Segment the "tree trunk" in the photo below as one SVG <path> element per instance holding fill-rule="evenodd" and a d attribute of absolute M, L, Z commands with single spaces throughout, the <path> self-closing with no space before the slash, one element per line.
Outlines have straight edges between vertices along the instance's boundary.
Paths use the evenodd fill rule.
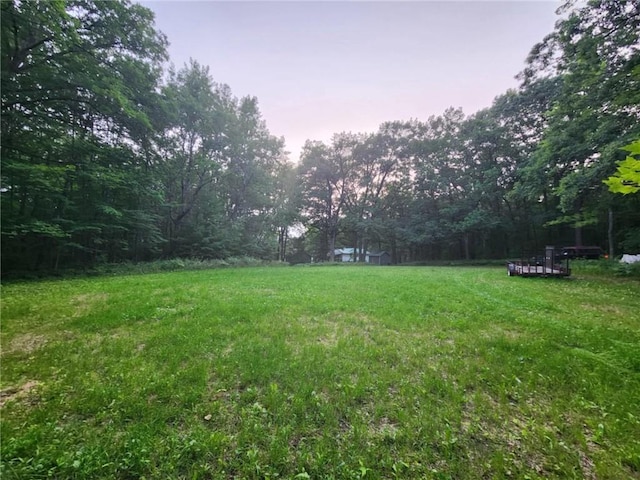
<path fill-rule="evenodd" d="M 328 253 L 330 261 L 333 262 L 335 261 L 335 250 L 336 234 L 332 231 L 329 237 L 329 251 Z"/>
<path fill-rule="evenodd" d="M 368 240 L 364 239 L 363 240 L 362 244 L 361 257 L 361 261 L 364 263 L 368 262 L 367 261 L 367 260 Z"/>
<path fill-rule="evenodd" d="M 283 246 L 283 250 L 282 261 L 285 262 L 286 260 L 286 255 L 288 240 L 288 230 L 289 229 L 285 228 L 284 239 Z"/>
<path fill-rule="evenodd" d="M 278 236 L 278 260 L 280 261 L 284 261 L 286 245 L 286 229 L 283 227 L 279 227 L 278 230 L 279 235 Z"/>
<path fill-rule="evenodd" d="M 613 212 L 611 207 L 609 207 L 608 212 L 608 233 L 609 255 L 609 260 L 613 260 L 615 252 L 614 251 L 613 227 Z"/>
<path fill-rule="evenodd" d="M 465 258 L 466 260 L 470 260 L 470 256 L 469 239 L 469 234 L 465 234 L 464 237 L 464 246 Z"/>
<path fill-rule="evenodd" d="M 357 231 L 354 232 L 353 242 L 353 246 L 354 250 L 353 255 L 353 261 L 358 263 L 359 259 L 359 250 L 358 246 L 359 242 L 359 237 Z"/>
<path fill-rule="evenodd" d="M 391 242 L 391 260 L 394 265 L 400 263 L 399 259 L 398 258 L 397 248 L 395 236 L 393 236 Z"/>

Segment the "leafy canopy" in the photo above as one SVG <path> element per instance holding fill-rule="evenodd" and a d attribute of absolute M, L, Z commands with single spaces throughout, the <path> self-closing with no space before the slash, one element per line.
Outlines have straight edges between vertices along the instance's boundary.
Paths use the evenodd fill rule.
<path fill-rule="evenodd" d="M 616 173 L 603 181 L 608 187 L 611 192 L 625 195 L 632 193 L 636 193 L 640 191 L 640 139 L 639 139 L 621 149 L 631 153 L 623 160 L 617 162 L 618 166 Z"/>

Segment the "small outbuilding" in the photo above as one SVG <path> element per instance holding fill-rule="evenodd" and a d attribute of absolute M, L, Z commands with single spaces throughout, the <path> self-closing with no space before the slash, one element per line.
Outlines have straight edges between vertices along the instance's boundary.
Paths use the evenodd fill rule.
<path fill-rule="evenodd" d="M 337 262 L 355 262 L 355 248 L 340 248 L 335 250 L 334 251 L 333 260 Z"/>
<path fill-rule="evenodd" d="M 365 263 L 380 265 L 387 265 L 391 264 L 391 257 L 389 253 L 385 251 L 377 252 L 369 252 L 367 251 L 364 256 Z M 360 254 L 356 253 L 356 248 L 340 248 L 333 251 L 334 253 L 333 257 L 335 262 L 356 262 L 357 258 Z"/>
<path fill-rule="evenodd" d="M 376 265 L 391 265 L 391 257 L 389 253 L 385 251 L 379 252 L 368 252 L 368 263 Z"/>

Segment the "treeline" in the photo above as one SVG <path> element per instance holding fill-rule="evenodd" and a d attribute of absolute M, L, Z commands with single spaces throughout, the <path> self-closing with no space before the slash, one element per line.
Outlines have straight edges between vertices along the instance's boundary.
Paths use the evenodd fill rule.
<path fill-rule="evenodd" d="M 288 162 L 283 140 L 269 134 L 254 97 L 235 98 L 228 87 L 214 82 L 207 68 L 193 61 L 178 70 L 165 71 L 167 39 L 154 28 L 152 13 L 144 7 L 124 1 L 67 0 L 58 2 L 2 1 L 2 139 L 2 273 L 25 270 L 50 270 L 112 262 L 181 258 L 219 259 L 237 256 L 284 260 L 303 251 L 322 261 L 337 246 L 390 251 L 394 262 L 466 258 L 499 258 L 551 244 L 595 244 L 615 250 L 640 251 L 640 194 L 613 195 L 603 183 L 626 153 L 619 148 L 640 137 L 640 8 L 635 2 L 597 1 L 571 10 L 548 37 L 534 47 L 521 76 L 521 87 L 497 98 L 492 107 L 468 117 L 455 108 L 427 120 L 387 122 L 374 134 L 337 133 L 329 143 L 307 141 L 297 167 Z M 304 225 L 302 238 L 289 239 L 292 225 Z"/>
<path fill-rule="evenodd" d="M 305 145 L 299 169 L 303 212 L 310 228 L 305 242 L 318 258 L 326 258 L 335 246 L 356 247 L 356 253 L 371 250 L 389 250 L 394 262 L 446 259 L 502 258 L 541 250 L 546 245 L 598 245 L 611 253 L 640 251 L 640 194 L 615 195 L 602 182 L 616 171 L 617 162 L 628 154 L 620 148 L 640 138 L 640 3 L 616 1 L 594 1 L 575 9 L 569 1 L 562 19 L 557 22 L 555 30 L 533 48 L 520 78 L 521 87 L 497 97 L 491 107 L 466 118 L 460 110 L 451 109 L 426 121 L 385 122 L 376 133 L 367 135 L 337 134 L 330 143 L 309 142 Z M 640 171 L 636 168 L 635 179 L 623 179 L 622 183 L 635 185 L 631 191 L 638 192 Z"/>
<path fill-rule="evenodd" d="M 275 253 L 274 236 L 279 220 L 280 186 L 283 170 L 290 169 L 283 151 L 283 140 L 270 135 L 260 115 L 255 97 L 235 98 L 227 86 L 214 83 L 207 68 L 193 61 L 177 71 L 163 71 L 168 40 L 154 28 L 152 12 L 139 5 L 121 1 L 68 0 L 56 1 L 2 1 L 2 272 L 17 270 L 47 270 L 105 262 L 138 261 L 178 257 L 224 258 L 231 256 L 269 257 Z"/>

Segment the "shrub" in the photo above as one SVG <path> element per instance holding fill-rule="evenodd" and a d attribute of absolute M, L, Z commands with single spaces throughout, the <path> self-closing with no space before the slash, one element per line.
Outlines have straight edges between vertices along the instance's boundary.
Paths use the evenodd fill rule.
<path fill-rule="evenodd" d="M 618 276 L 625 277 L 640 278 L 640 263 L 632 264 L 624 264 L 616 260 L 612 261 L 604 259 L 599 260 L 573 260 L 570 265 L 573 274 L 595 276 Z"/>

